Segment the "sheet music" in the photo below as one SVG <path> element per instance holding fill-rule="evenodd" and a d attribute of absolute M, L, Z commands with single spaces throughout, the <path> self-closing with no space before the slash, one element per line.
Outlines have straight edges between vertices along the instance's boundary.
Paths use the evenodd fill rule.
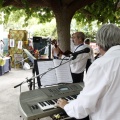
<path fill-rule="evenodd" d="M 44 75 L 43 76 L 40 80 L 41 81 L 41 85 L 46 86 L 46 85 L 50 85 L 57 84 L 57 80 L 56 76 L 55 69 L 52 70 L 48 72 Z M 39 72 L 39 74 L 41 74 L 47 71 L 51 68 L 55 68 L 54 67 L 53 61 L 39 61 L 38 63 L 37 61 Z"/>
<path fill-rule="evenodd" d="M 74 81 L 72 80 L 71 72 L 70 72 L 70 65 L 69 65 L 69 62 L 67 62 L 68 60 L 62 60 L 62 63 L 63 65 L 59 66 L 59 67 L 57 67 L 55 70 L 56 71 L 57 81 L 58 83 L 72 83 Z M 56 66 L 60 65 L 61 62 L 61 60 L 58 59 L 55 59 L 53 61 L 54 62 L 54 66 L 56 67 Z M 64 62 L 65 64 L 63 64 Z M 65 62 L 66 62 L 66 63 Z"/>

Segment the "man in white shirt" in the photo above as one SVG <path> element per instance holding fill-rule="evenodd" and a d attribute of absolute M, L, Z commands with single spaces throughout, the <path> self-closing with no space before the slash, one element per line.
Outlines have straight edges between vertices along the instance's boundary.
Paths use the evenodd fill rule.
<path fill-rule="evenodd" d="M 89 53 L 84 53 L 77 55 L 77 56 L 74 60 L 70 61 L 70 65 L 71 73 L 73 79 L 73 83 L 76 83 L 83 82 L 84 74 L 84 69 L 85 71 L 87 61 L 89 57 Z M 68 53 L 74 53 L 82 50 L 86 48 L 88 46 L 84 45 L 84 42 L 85 36 L 83 32 L 77 32 L 72 35 L 72 40 L 74 44 L 74 46 L 75 46 L 73 51 L 71 52 Z M 65 52 L 64 54 L 66 54 Z"/>
<path fill-rule="evenodd" d="M 96 41 L 100 51 L 102 57 L 101 57 L 94 61 L 88 70 L 87 74 L 84 80 L 85 85 L 83 89 L 77 97 L 78 98 L 74 100 L 69 103 L 65 100 L 60 98 L 57 102 L 57 105 L 65 110 L 68 115 L 75 118 L 80 119 L 85 117 L 88 115 L 90 116 L 90 120 L 119 120 L 120 118 L 120 93 L 119 95 L 120 89 L 120 28 L 113 24 L 104 24 L 98 31 L 96 37 Z"/>

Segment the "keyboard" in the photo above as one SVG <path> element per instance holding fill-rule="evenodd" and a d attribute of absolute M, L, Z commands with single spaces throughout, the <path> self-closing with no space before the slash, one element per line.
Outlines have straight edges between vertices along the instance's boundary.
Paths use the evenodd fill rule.
<path fill-rule="evenodd" d="M 83 88 L 83 84 L 81 83 L 71 83 L 69 84 L 64 84 L 56 86 L 49 87 L 43 88 L 38 89 L 24 92 L 23 91 L 20 95 L 19 104 L 19 108 L 21 116 L 25 119 L 23 120 L 39 120 L 41 118 L 54 115 L 55 114 L 59 113 L 63 111 L 63 109 L 57 107 L 56 104 L 58 99 L 61 98 L 65 99 L 69 102 L 70 102 L 75 99 L 82 89 Z"/>

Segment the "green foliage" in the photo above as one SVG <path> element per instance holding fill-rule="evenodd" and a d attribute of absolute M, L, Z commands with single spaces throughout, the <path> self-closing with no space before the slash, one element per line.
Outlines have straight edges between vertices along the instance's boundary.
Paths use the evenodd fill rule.
<path fill-rule="evenodd" d="M 40 27 L 36 27 L 36 29 L 34 31 L 32 35 L 32 36 L 52 37 L 57 39 L 57 32 L 55 32 L 55 34 L 52 35 L 53 32 L 55 29 L 56 28 L 56 24 L 54 18 L 51 22 L 48 22 L 49 23 L 43 24 L 42 25 L 40 24 L 40 25 L 36 25 Z M 52 36 L 51 36 L 52 35 Z"/>
<path fill-rule="evenodd" d="M 32 10 L 32 17 L 40 18 L 39 19 L 39 23 L 45 23 L 46 21 L 49 22 L 54 18 L 53 12 L 48 8 L 34 8 L 30 9 Z"/>
<path fill-rule="evenodd" d="M 82 31 L 87 35 L 85 36 L 91 38 L 91 40 L 95 40 L 95 37 L 97 29 L 101 24 L 108 23 L 115 23 L 119 25 L 120 23 L 120 9 L 117 9 L 116 6 L 118 1 L 116 0 L 97 0 L 96 2 L 90 5 L 88 5 L 81 9 L 77 11 L 75 15 L 74 16 L 75 20 L 76 18 L 77 24 L 77 29 L 78 31 Z M 96 22 L 93 22 L 94 21 Z"/>
<path fill-rule="evenodd" d="M 94 3 L 86 6 L 77 11 L 74 17 L 78 22 L 80 22 L 85 25 L 87 24 L 91 24 L 91 22 L 97 20 L 98 24 L 102 23 L 106 23 L 111 22 L 120 24 L 120 9 L 117 9 L 117 2 L 120 0 L 97 0 Z M 5 22 L 6 24 L 11 17 L 11 14 L 14 14 L 14 20 L 16 21 L 20 19 L 20 17 L 26 16 L 25 21 L 23 25 L 23 27 L 27 26 L 28 24 L 28 20 L 34 17 L 39 19 L 38 23 L 42 23 L 49 22 L 55 17 L 53 13 L 49 8 L 35 7 L 30 8 L 29 5 L 28 0 L 21 0 L 21 1 L 25 7 L 23 8 L 25 9 L 19 9 L 15 7 L 11 6 L 5 7 L 6 8 L 1 8 L 0 11 L 3 11 L 5 15 L 4 23 Z M 3 0 L 1 2 L 2 5 L 3 1 Z M 18 13 L 20 14 L 17 14 Z"/>
<path fill-rule="evenodd" d="M 118 0 L 97 0 L 96 2 L 90 5 L 88 5 L 76 12 L 76 15 L 75 13 L 74 17 L 77 21 L 81 21 L 84 24 L 88 23 L 91 24 L 91 21 L 98 20 L 98 24 L 103 23 L 115 23 L 120 24 L 120 9 L 117 9 L 117 4 Z"/>
<path fill-rule="evenodd" d="M 3 5 L 4 0 L 0 0 L 0 8 L 2 8 L 2 3 Z"/>
<path fill-rule="evenodd" d="M 28 24 L 29 19 L 32 19 L 33 17 L 38 19 L 39 20 L 38 23 L 43 23 L 50 22 L 54 17 L 53 12 L 49 11 L 51 10 L 47 8 L 39 8 L 41 7 L 37 8 L 39 7 L 33 8 L 29 8 L 28 4 L 26 0 L 22 0 L 22 2 L 25 6 L 25 8 L 23 9 L 19 9 L 15 7 L 11 6 L 5 7 L 6 8 L 1 8 L 0 11 L 4 12 L 5 16 L 4 17 L 4 23 L 6 24 L 9 20 L 13 19 L 14 22 L 15 20 L 15 22 L 19 20 L 20 18 L 24 16 L 25 18 L 24 20 L 23 27 L 27 26 Z"/>

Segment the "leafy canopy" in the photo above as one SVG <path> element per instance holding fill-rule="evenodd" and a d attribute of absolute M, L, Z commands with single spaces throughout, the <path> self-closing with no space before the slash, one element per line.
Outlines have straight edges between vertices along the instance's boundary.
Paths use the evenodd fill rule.
<path fill-rule="evenodd" d="M 91 5 L 88 5 L 81 9 L 77 11 L 75 15 L 74 14 L 74 18 L 78 21 L 80 21 L 84 24 L 89 23 L 90 25 L 91 21 L 97 20 L 98 22 L 98 24 L 103 23 L 115 23 L 120 24 L 120 6 L 118 9 L 118 6 L 119 0 L 97 0 L 96 2 Z"/>
<path fill-rule="evenodd" d="M 117 6 L 119 2 L 119 0 L 98 0 L 92 4 L 86 6 L 80 9 L 75 13 L 74 17 L 78 22 L 82 22 L 84 24 L 89 23 L 87 24 L 91 24 L 92 21 L 97 20 L 99 24 L 100 23 L 106 23 L 110 22 L 120 24 L 120 7 Z M 24 25 L 26 25 L 27 27 L 28 23 L 27 20 L 32 18 L 33 17 L 37 18 L 39 19 L 39 23 L 43 23 L 51 21 L 54 17 L 53 11 L 49 8 L 47 6 L 45 7 L 33 7 L 29 8 L 29 5 L 27 0 L 22 0 L 22 2 L 25 7 L 24 9 L 11 6 L 9 6 L 2 8 L 2 5 L 0 11 L 3 12 L 4 12 L 4 22 L 7 23 L 12 14 L 14 14 L 16 12 L 20 13 L 15 16 L 17 17 L 13 19 L 17 21 L 21 17 L 23 16 L 26 16 Z M 1 0 L 1 4 L 0 4 L 1 6 L 4 0 Z"/>

